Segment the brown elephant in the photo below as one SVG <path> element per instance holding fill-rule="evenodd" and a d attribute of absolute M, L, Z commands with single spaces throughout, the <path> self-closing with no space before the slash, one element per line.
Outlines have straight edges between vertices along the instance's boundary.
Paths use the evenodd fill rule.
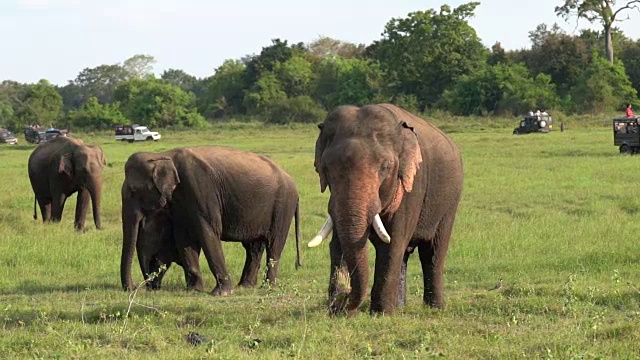
<path fill-rule="evenodd" d="M 417 247 L 422 265 L 424 285 L 423 301 L 432 307 L 443 308 L 445 304 L 443 296 L 443 268 L 463 183 L 463 171 L 461 158 L 458 148 L 450 138 L 434 126 L 402 109 L 390 104 L 379 104 L 361 107 L 341 106 L 333 110 L 319 126 L 320 133 L 317 139 L 314 164 L 320 178 L 321 192 L 329 187 L 331 194 L 328 205 L 329 217 L 319 234 L 309 243 L 310 247 L 317 246 L 335 226 L 330 244 L 331 264 L 329 295 L 330 312 L 334 313 L 346 310 L 349 315 L 355 314 L 365 298 L 368 284 L 368 244 L 369 238 L 376 250 L 374 281 L 371 293 L 371 313 L 392 313 L 395 307 L 404 305 L 406 297 L 406 267 L 409 256 Z M 338 279 L 347 269 L 352 288 L 346 301 L 338 301 L 341 296 Z"/>
<path fill-rule="evenodd" d="M 29 157 L 28 164 L 28 172 L 32 188 L 35 194 L 34 209 L 34 219 L 37 219 L 36 201 L 40 208 L 42 217 L 44 222 L 50 221 L 57 222 L 61 220 L 66 199 L 74 193 L 78 192 L 74 225 L 77 230 L 83 230 L 90 198 L 92 203 L 94 223 L 97 229 L 101 228 L 100 210 L 102 187 L 102 172 L 106 162 L 102 149 L 94 145 L 87 145 L 81 140 L 68 137 L 58 137 L 50 141 L 39 144 Z"/>
<path fill-rule="evenodd" d="M 300 266 L 299 243 L 299 199 L 294 181 L 283 169 L 266 157 L 230 148 L 212 146 L 186 147 L 159 153 L 142 152 L 131 155 L 125 165 L 125 178 L 122 188 L 122 207 L 123 245 L 121 259 L 121 280 L 123 288 L 129 290 L 134 288 L 131 276 L 131 265 L 141 223 L 153 212 L 164 209 L 168 211 L 174 240 L 186 274 L 189 288 L 202 289 L 203 284 L 199 266 L 199 253 L 201 249 L 217 282 L 212 295 L 226 295 L 232 292 L 233 287 L 223 254 L 221 241 L 241 242 L 246 250 L 246 262 L 239 285 L 248 287 L 255 286 L 263 251 L 267 252 L 267 282 L 276 282 L 280 257 L 284 247 L 292 220 L 295 216 L 295 225 L 297 257 L 296 266 Z"/>

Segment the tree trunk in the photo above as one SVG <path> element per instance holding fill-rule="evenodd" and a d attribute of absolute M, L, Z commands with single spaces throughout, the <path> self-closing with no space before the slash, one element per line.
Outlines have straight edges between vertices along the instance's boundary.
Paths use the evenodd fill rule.
<path fill-rule="evenodd" d="M 614 63 L 614 53 L 612 41 L 612 36 L 611 25 L 609 25 L 604 27 L 605 33 L 605 50 L 606 56 L 609 62 L 612 64 Z"/>

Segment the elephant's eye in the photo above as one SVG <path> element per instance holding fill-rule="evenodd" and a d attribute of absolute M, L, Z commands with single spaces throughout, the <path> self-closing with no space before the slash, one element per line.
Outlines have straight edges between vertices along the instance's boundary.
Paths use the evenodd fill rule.
<path fill-rule="evenodd" d="M 383 175 L 385 175 L 389 172 L 391 167 L 390 163 L 386 162 L 385 162 L 381 165 L 380 169 L 380 173 Z"/>

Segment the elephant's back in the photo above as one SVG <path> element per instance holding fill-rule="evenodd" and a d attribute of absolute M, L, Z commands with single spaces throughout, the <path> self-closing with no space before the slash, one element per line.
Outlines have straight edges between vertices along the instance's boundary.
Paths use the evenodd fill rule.
<path fill-rule="evenodd" d="M 188 148 L 194 155 L 199 157 L 215 169 L 224 170 L 238 174 L 252 174 L 256 176 L 260 175 L 273 178 L 280 178 L 284 181 L 293 182 L 293 178 L 278 164 L 266 156 L 229 147 L 211 146 L 196 147 Z"/>

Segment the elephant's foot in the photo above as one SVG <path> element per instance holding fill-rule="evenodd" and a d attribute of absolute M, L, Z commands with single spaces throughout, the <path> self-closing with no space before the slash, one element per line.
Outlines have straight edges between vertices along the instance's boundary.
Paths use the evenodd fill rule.
<path fill-rule="evenodd" d="M 217 287 L 213 289 L 210 294 L 213 296 L 225 296 L 232 295 L 233 293 L 233 289 L 223 289 L 223 288 L 219 286 L 215 286 Z"/>
<path fill-rule="evenodd" d="M 434 296 L 431 294 L 423 296 L 423 301 L 425 305 L 435 309 L 445 309 L 446 305 L 444 300 L 442 296 Z"/>
<path fill-rule="evenodd" d="M 205 292 L 204 286 L 200 285 L 201 286 L 187 286 L 187 291 Z"/>
<path fill-rule="evenodd" d="M 252 288 L 256 287 L 257 283 L 257 281 L 253 281 L 247 280 L 246 279 L 240 281 L 237 286 L 239 287 L 248 288 Z"/>

